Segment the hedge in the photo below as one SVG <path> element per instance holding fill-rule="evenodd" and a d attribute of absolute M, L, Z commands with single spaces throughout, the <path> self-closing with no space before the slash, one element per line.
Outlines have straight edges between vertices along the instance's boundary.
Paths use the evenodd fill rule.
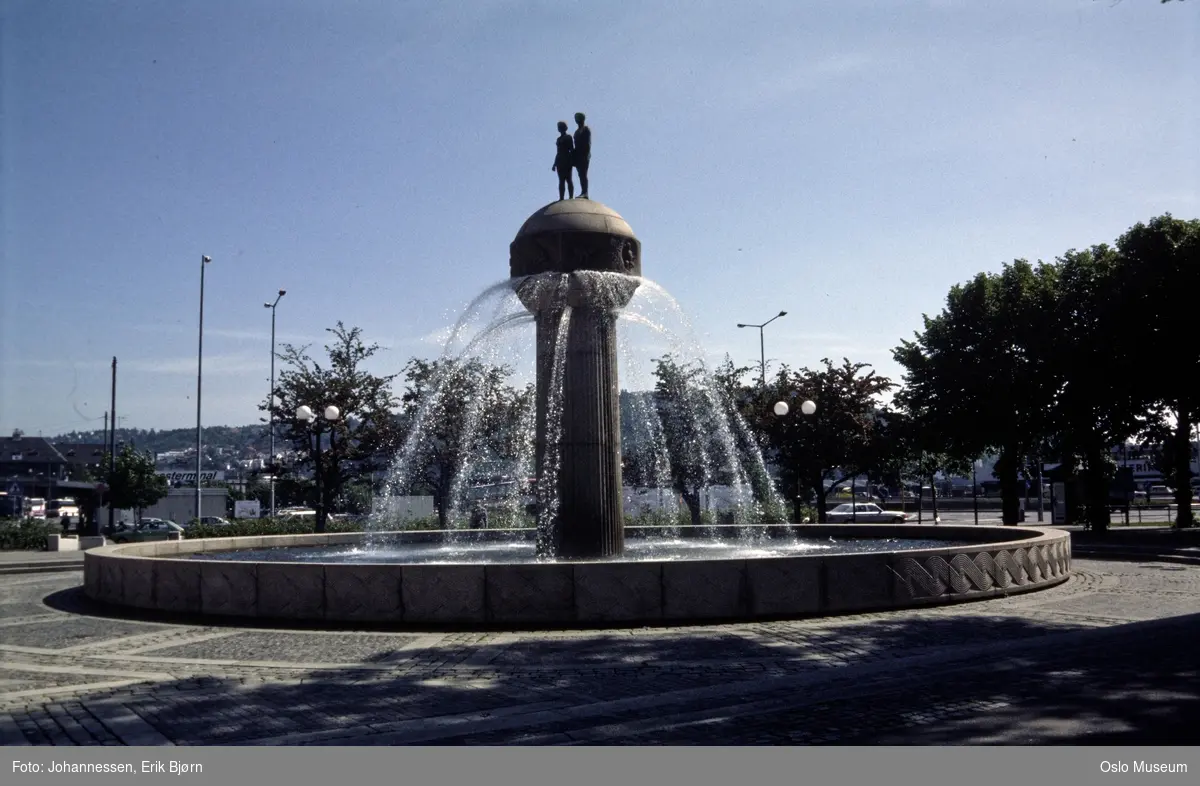
<path fill-rule="evenodd" d="M 13 550 L 44 551 L 47 547 L 47 535 L 61 534 L 61 526 L 58 521 L 50 522 L 38 519 L 28 518 L 24 519 L 0 519 L 0 550 Z"/>

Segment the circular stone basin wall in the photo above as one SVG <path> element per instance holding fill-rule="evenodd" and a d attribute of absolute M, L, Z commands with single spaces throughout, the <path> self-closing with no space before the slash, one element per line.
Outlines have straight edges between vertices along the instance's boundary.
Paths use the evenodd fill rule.
<path fill-rule="evenodd" d="M 779 618 L 905 608 L 980 599 L 1049 587 L 1067 580 L 1070 572 L 1070 534 L 1056 529 L 1023 527 L 879 525 L 804 525 L 772 528 L 812 538 L 860 538 L 935 539 L 961 542 L 944 548 L 758 558 L 623 562 L 562 562 L 491 564 L 410 564 L 259 562 L 202 559 L 198 554 L 275 547 L 357 545 L 365 539 L 365 533 L 293 535 L 173 541 L 107 546 L 85 553 L 85 594 L 102 603 L 155 611 L 272 619 L 379 622 L 412 625 L 618 624 Z M 426 542 L 437 533 L 389 533 L 389 537 Z"/>

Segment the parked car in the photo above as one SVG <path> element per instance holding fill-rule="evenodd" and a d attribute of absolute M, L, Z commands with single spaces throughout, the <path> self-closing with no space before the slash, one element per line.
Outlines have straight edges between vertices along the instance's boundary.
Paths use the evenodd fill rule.
<path fill-rule="evenodd" d="M 228 526 L 232 523 L 222 517 L 212 516 L 205 516 L 200 518 L 199 523 L 203 526 Z"/>
<path fill-rule="evenodd" d="M 899 511 L 886 510 L 873 503 L 840 504 L 826 513 L 827 522 L 850 522 L 854 521 L 863 523 L 874 522 L 902 523 L 909 520 L 909 514 Z"/>
<path fill-rule="evenodd" d="M 111 540 L 116 543 L 124 543 L 160 540 L 167 540 L 171 533 L 178 533 L 182 537 L 184 528 L 172 521 L 154 518 L 143 518 L 131 527 L 122 526 L 112 535 Z"/>
<path fill-rule="evenodd" d="M 1148 495 L 1150 498 L 1161 497 L 1168 497 L 1173 498 L 1175 493 L 1173 489 L 1165 485 L 1153 485 L 1148 488 Z"/>

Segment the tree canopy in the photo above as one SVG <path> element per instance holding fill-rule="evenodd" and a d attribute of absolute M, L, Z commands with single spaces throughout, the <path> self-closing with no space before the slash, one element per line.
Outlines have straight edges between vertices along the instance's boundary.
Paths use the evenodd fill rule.
<path fill-rule="evenodd" d="M 126 445 L 117 456 L 108 477 L 108 488 L 107 497 L 110 508 L 119 509 L 134 510 L 139 518 L 143 510 L 155 504 L 169 493 L 169 485 L 166 476 L 157 474 L 153 457 L 135 450 L 131 445 Z"/>
<path fill-rule="evenodd" d="M 284 344 L 278 356 L 284 366 L 277 380 L 273 401 L 266 402 L 259 407 L 273 416 L 278 433 L 293 446 L 299 457 L 296 467 L 312 469 L 318 506 L 318 531 L 323 531 L 326 513 L 336 502 L 351 478 L 385 467 L 398 441 L 394 409 L 399 401 L 390 388 L 396 375 L 379 375 L 369 372 L 364 366 L 381 348 L 376 344 L 367 344 L 362 340 L 360 327 L 346 328 L 340 320 L 334 328 L 327 329 L 333 338 L 326 346 L 327 364 L 320 363 L 308 354 L 308 348 Z M 311 422 L 298 419 L 297 412 L 301 406 L 308 406 L 316 416 Z M 336 407 L 336 417 L 331 420 L 324 416 L 329 406 Z"/>
<path fill-rule="evenodd" d="M 467 504 L 472 473 L 487 467 L 503 466 L 518 490 L 532 469 L 533 453 L 532 439 L 533 391 L 531 385 L 519 390 L 506 383 L 512 372 L 507 366 L 493 366 L 475 358 L 444 358 L 434 361 L 412 358 L 404 368 L 406 387 L 402 397 L 400 459 L 388 484 L 394 493 L 431 493 L 442 527 L 449 525 L 451 512 Z"/>
<path fill-rule="evenodd" d="M 869 364 L 853 362 L 844 358 L 841 366 L 823 358 L 821 368 L 794 370 L 784 364 L 765 387 L 751 388 L 751 395 L 746 397 L 742 415 L 756 436 L 764 457 L 774 467 L 784 494 L 794 500 L 815 499 L 819 520 L 824 521 L 828 493 L 845 480 L 871 471 L 873 440 L 878 426 L 875 419 L 883 395 L 896 387 L 891 380 L 876 373 Z M 805 400 L 812 400 L 817 408 L 811 416 L 802 415 L 801 406 Z M 775 415 L 774 404 L 779 401 L 787 403 L 790 411 L 784 416 Z"/>

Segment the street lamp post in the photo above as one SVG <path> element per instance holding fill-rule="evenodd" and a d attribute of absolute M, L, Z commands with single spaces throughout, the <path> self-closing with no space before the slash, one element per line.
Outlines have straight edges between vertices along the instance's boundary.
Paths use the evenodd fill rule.
<path fill-rule="evenodd" d="M 326 516 L 322 472 L 321 436 L 323 432 L 314 425 L 318 420 L 317 416 L 309 406 L 302 405 L 296 409 L 295 415 L 297 420 L 306 421 L 309 425 L 313 448 L 314 474 L 318 497 L 316 531 L 321 532 L 325 531 Z M 326 421 L 331 424 L 338 419 L 341 414 L 337 406 L 330 405 L 325 407 L 323 414 Z M 334 445 L 332 427 L 330 433 L 330 448 Z"/>
<path fill-rule="evenodd" d="M 982 464 L 981 459 L 975 459 L 972 463 L 972 471 L 974 520 L 974 524 L 979 525 L 978 497 L 977 470 Z"/>
<path fill-rule="evenodd" d="M 812 416 L 816 411 L 816 404 L 811 400 L 806 400 L 800 404 L 800 411 L 805 417 Z M 790 409 L 788 404 L 784 401 L 779 401 L 774 404 L 773 409 L 774 414 L 778 417 L 784 417 L 789 413 Z M 816 492 L 820 495 L 824 489 L 822 488 Z"/>
<path fill-rule="evenodd" d="M 276 307 L 281 298 L 286 294 L 286 290 L 280 289 L 274 303 L 264 303 L 264 307 L 271 309 L 271 342 L 270 365 L 270 387 L 268 401 L 270 455 L 269 462 L 270 479 L 269 483 L 270 493 L 270 515 L 273 520 L 276 514 L 275 495 L 275 439 L 273 410 L 274 400 L 275 365 L 275 345 Z"/>
<path fill-rule="evenodd" d="M 202 493 L 201 488 L 202 439 L 201 424 L 202 363 L 203 335 L 204 291 L 205 268 L 211 261 L 211 257 L 203 255 L 201 264 L 199 309 L 197 395 L 196 450 L 196 516 L 197 525 L 202 515 L 201 498 Z"/>
<path fill-rule="evenodd" d="M 777 319 L 786 315 L 787 311 L 780 311 L 777 315 L 761 324 L 738 323 L 736 327 L 741 328 L 751 327 L 760 329 L 760 344 L 761 378 L 762 384 L 765 388 L 765 342 L 763 332 L 764 327 Z"/>

